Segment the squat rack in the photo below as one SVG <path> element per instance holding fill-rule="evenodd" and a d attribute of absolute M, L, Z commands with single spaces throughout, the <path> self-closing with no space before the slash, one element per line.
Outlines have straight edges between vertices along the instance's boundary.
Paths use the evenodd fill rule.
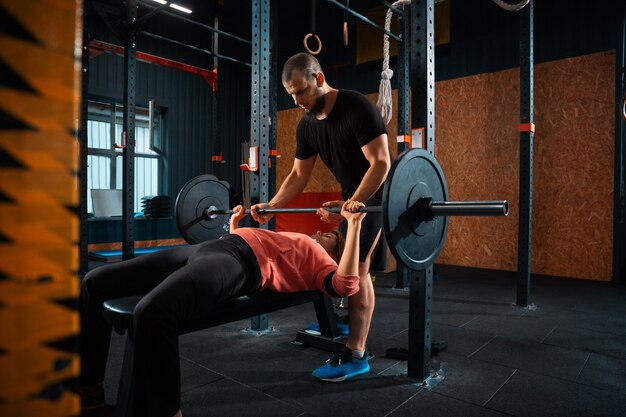
<path fill-rule="evenodd" d="M 252 13 L 251 68 L 251 146 L 258 146 L 258 169 L 251 179 L 251 203 L 267 202 L 276 185 L 269 167 L 270 149 L 275 149 L 276 131 L 276 63 L 274 51 L 276 47 L 276 25 L 274 17 L 278 15 L 276 6 L 270 8 L 270 0 L 251 0 Z M 122 249 L 123 259 L 131 259 L 134 255 L 134 215 L 133 198 L 134 192 L 135 102 L 136 80 L 136 39 L 140 32 L 136 30 L 138 20 L 137 9 L 141 0 L 125 0 L 122 6 L 122 14 L 127 31 L 121 39 L 124 47 L 124 66 L 123 129 L 125 136 L 123 171 Z M 394 10 L 400 17 L 402 35 L 398 36 L 381 28 L 362 15 L 350 9 L 346 11 L 361 20 L 378 28 L 399 42 L 400 49 L 398 70 L 400 87 L 398 134 L 408 135 L 408 76 L 409 62 L 408 57 L 409 45 L 406 41 L 409 25 L 408 8 L 404 7 L 401 12 Z M 423 381 L 429 374 L 430 344 L 417 343 L 410 342 L 408 376 Z M 425 323 L 424 301 L 432 302 L 432 297 L 411 293 L 410 322 L 415 329 L 411 333 L 422 339 L 430 340 L 430 328 L 418 324 Z M 426 22 L 430 19 L 430 29 L 432 33 L 433 0 L 426 2 L 412 0 L 413 20 L 412 49 L 416 50 L 417 38 L 426 27 Z M 80 209 L 81 213 L 81 273 L 87 272 L 86 182 L 86 152 L 81 153 L 82 172 Z M 154 7 L 147 17 L 158 11 L 210 30 L 216 35 L 230 36 L 247 43 L 243 39 L 164 10 L 160 7 Z M 87 107 L 85 99 L 82 108 L 82 124 L 81 145 L 85 152 L 87 148 Z M 88 96 L 88 53 L 83 55 L 83 98 Z M 427 100 L 428 95 L 414 94 L 413 103 L 424 100 L 426 113 L 434 114 L 433 100 L 429 104 Z M 263 330 L 267 328 L 267 319 L 262 315 L 252 321 L 252 330 Z M 434 61 L 430 60 L 430 78 L 434 83 Z M 89 40 L 85 29 L 83 46 L 85 53 Z M 218 58 L 224 58 L 214 51 L 204 51 Z M 332 0 L 327 0 L 345 10 L 345 6 Z M 403 142 L 398 145 L 401 152 L 408 145 Z M 421 90 L 434 95 L 434 89 L 420 89 Z M 430 145 L 434 144 L 434 129 L 432 129 Z M 422 306 L 421 313 L 416 313 L 414 306 Z M 418 80 L 412 84 L 416 85 L 426 80 Z M 423 13 L 417 13 L 418 7 L 423 9 Z M 432 280 L 432 266 L 429 275 Z M 432 34 L 428 39 L 433 42 Z M 420 32 L 414 30 L 421 27 Z M 414 120 L 418 113 L 414 112 Z"/>

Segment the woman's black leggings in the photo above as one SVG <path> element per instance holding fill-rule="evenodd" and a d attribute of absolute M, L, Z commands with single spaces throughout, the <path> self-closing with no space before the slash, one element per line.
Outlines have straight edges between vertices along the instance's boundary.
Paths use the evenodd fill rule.
<path fill-rule="evenodd" d="M 133 392 L 136 417 L 172 417 L 180 407 L 180 369 L 178 345 L 178 336 L 181 323 L 194 318 L 207 315 L 219 302 L 256 291 L 260 288 L 260 272 L 254 253 L 240 236 L 228 235 L 220 239 L 196 245 L 170 249 L 138 257 L 131 260 L 94 269 L 87 274 L 82 282 L 79 303 L 81 318 L 81 384 L 88 386 L 103 382 L 111 335 L 111 327 L 102 318 L 102 303 L 107 300 L 126 296 L 146 294 L 136 307 L 134 314 L 134 381 Z"/>

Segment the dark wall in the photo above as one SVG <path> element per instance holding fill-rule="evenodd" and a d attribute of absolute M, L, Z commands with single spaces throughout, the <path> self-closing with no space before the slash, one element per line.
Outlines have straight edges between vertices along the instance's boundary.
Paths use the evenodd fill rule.
<path fill-rule="evenodd" d="M 503 10 L 490 0 L 450 0 L 450 43 L 436 47 L 436 77 L 438 81 L 511 68 L 519 65 L 518 14 Z M 535 62 L 538 63 L 615 49 L 618 35 L 618 3 L 611 0 L 534 0 L 535 20 Z M 383 60 L 359 65 L 350 64 L 356 62 L 355 44 L 356 38 L 355 17 L 348 17 L 350 32 L 350 46 L 343 47 L 341 27 L 344 17 L 344 12 L 324 1 L 318 0 L 316 29 L 323 41 L 323 51 L 318 55 L 330 84 L 334 87 L 353 89 L 366 93 L 377 92 Z M 310 30 L 310 1 L 280 0 L 278 48 L 279 67 L 294 53 L 304 51 L 302 42 L 303 38 Z M 294 107 L 293 103 L 283 90 L 279 89 L 279 110 Z M 378 6 L 376 1 L 350 2 L 352 8 L 365 9 Z M 396 76 L 392 80 L 392 87 L 396 88 Z M 392 58 L 391 67 L 395 67 L 396 61 Z M 392 27 L 392 32 L 397 33 L 397 29 Z"/>

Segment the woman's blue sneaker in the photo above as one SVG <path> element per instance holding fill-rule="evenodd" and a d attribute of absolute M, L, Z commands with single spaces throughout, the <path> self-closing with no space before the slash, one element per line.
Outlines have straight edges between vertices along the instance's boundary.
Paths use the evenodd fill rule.
<path fill-rule="evenodd" d="M 310 324 L 306 326 L 305 331 L 310 334 L 318 335 L 322 335 L 321 334 L 319 323 L 315 322 L 316 323 L 310 323 Z M 349 326 L 350 325 L 339 322 L 337 322 L 337 327 L 339 335 L 348 335 L 349 333 Z"/>
<path fill-rule="evenodd" d="M 370 372 L 370 366 L 368 362 L 368 353 L 366 350 L 364 357 L 361 359 L 354 357 L 349 349 L 341 349 L 343 350 L 335 354 L 322 366 L 313 371 L 312 375 L 316 378 L 328 382 L 341 382 L 366 373 Z"/>

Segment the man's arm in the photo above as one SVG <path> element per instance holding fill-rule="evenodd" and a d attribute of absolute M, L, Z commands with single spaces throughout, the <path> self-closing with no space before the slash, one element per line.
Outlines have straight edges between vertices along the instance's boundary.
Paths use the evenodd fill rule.
<path fill-rule="evenodd" d="M 363 177 L 359 186 L 351 198 L 354 201 L 367 201 L 380 187 L 384 182 L 391 166 L 386 134 L 382 134 L 371 141 L 361 148 L 370 165 Z M 317 213 L 320 217 L 322 221 L 333 224 L 338 224 L 342 219 L 340 215 L 323 210 L 318 210 Z M 323 204 L 323 207 L 334 207 L 340 204 L 340 202 L 334 201 L 330 201 Z"/>
<path fill-rule="evenodd" d="M 317 156 L 315 155 L 305 160 L 294 159 L 294 164 L 290 173 L 282 184 L 280 188 L 273 198 L 267 203 L 261 203 L 251 206 L 252 218 L 261 223 L 265 223 L 271 219 L 274 215 L 259 215 L 255 209 L 270 208 L 280 208 L 285 206 L 299 195 L 304 189 L 311 177 Z"/>
<path fill-rule="evenodd" d="M 376 192 L 385 181 L 391 165 L 389 152 L 387 134 L 382 134 L 371 141 L 361 148 L 366 158 L 369 162 L 370 166 L 366 172 L 359 186 L 351 198 L 352 200 L 365 202 Z"/>

